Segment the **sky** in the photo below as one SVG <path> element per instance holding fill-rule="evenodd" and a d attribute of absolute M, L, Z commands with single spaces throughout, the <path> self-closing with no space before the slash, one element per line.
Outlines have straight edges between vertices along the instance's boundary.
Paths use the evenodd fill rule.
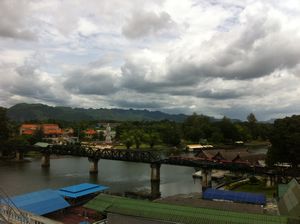
<path fill-rule="evenodd" d="M 201 114 L 218 117 L 226 116 L 232 118 L 245 119 L 250 112 L 254 113 L 259 120 L 266 120 L 300 113 L 300 0 L 160 0 L 53 0 L 49 1 L 35 0 L 0 0 L 0 105 L 6 107 L 19 103 L 41 103 L 56 106 L 65 106 L 89 108 L 125 108 L 157 110 L 170 113 Z"/>

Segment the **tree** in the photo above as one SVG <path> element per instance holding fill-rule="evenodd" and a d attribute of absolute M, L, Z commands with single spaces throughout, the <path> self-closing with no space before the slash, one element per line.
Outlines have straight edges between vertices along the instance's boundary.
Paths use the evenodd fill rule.
<path fill-rule="evenodd" d="M 236 127 L 231 121 L 231 120 L 226 117 L 222 117 L 224 118 L 219 122 L 217 124 L 223 135 L 224 139 L 225 142 L 231 143 L 237 140 L 239 140 L 238 137 L 239 139 L 238 131 Z"/>
<path fill-rule="evenodd" d="M 159 126 L 157 129 L 161 136 L 161 139 L 164 144 L 174 146 L 178 146 L 181 142 L 181 135 L 179 127 L 179 125 L 175 123 L 177 122 L 173 122 L 167 120 L 160 122 Z"/>
<path fill-rule="evenodd" d="M 254 114 L 252 113 L 251 113 L 247 116 L 248 126 L 250 130 L 251 134 L 251 135 L 253 139 L 257 139 L 259 136 L 259 132 L 258 127 L 257 120 Z"/>
<path fill-rule="evenodd" d="M 273 130 L 270 137 L 270 141 L 272 145 L 268 152 L 267 157 L 267 161 L 269 165 L 273 165 L 274 163 L 281 162 L 290 163 L 294 168 L 300 164 L 300 115 L 295 115 L 293 116 L 275 120 Z"/>
<path fill-rule="evenodd" d="M 155 145 L 160 141 L 160 137 L 158 133 L 156 132 L 149 132 L 151 133 L 146 133 L 144 137 L 145 140 L 149 145 L 151 149 L 154 148 L 154 144 Z"/>
<path fill-rule="evenodd" d="M 43 130 L 41 129 L 37 129 L 34 133 L 28 140 L 32 145 L 38 142 L 39 142 L 43 141 L 44 135 Z"/>
<path fill-rule="evenodd" d="M 212 133 L 213 132 L 211 123 L 209 117 L 202 115 L 197 115 L 195 112 L 194 114 L 188 117 L 187 117 L 182 126 L 184 138 L 193 142 L 197 142 L 198 143 L 200 139 L 207 139 L 211 137 Z"/>
<path fill-rule="evenodd" d="M 257 120 L 254 114 L 252 113 L 250 113 L 247 117 L 247 121 L 251 124 L 253 124 L 257 123 Z"/>
<path fill-rule="evenodd" d="M 7 109 L 0 107 L 0 141 L 5 141 L 7 140 L 9 136 L 8 121 L 6 114 Z"/>
<path fill-rule="evenodd" d="M 127 132 L 123 132 L 125 133 L 122 133 L 120 137 L 121 141 L 126 147 L 127 149 L 131 149 L 130 148 L 134 143 L 134 137 L 130 134 L 132 133 Z"/>
<path fill-rule="evenodd" d="M 224 137 L 222 133 L 219 129 L 216 128 L 212 134 L 211 138 L 208 140 L 214 143 L 220 143 L 224 141 Z"/>
<path fill-rule="evenodd" d="M 100 131 L 98 134 L 98 140 L 100 141 L 104 141 L 105 139 L 105 137 L 103 131 Z"/>
<path fill-rule="evenodd" d="M 134 130 L 133 130 L 131 134 L 133 136 L 134 142 L 136 146 L 137 149 L 139 149 L 144 137 L 144 134 L 142 130 L 138 129 Z"/>

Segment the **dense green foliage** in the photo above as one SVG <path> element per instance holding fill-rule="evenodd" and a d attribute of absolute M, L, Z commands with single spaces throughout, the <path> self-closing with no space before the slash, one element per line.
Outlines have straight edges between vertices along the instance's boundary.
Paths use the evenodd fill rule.
<path fill-rule="evenodd" d="M 182 128 L 183 138 L 188 141 L 196 143 L 205 140 L 212 143 L 232 143 L 239 140 L 244 141 L 255 140 L 259 139 L 264 140 L 268 139 L 271 127 L 271 124 L 267 124 L 257 123 L 254 115 L 250 114 L 247 118 L 251 117 L 251 121 L 243 122 L 233 121 L 225 117 L 219 121 L 215 120 L 211 120 L 208 116 L 193 114 L 186 119 L 183 123 Z"/>
<path fill-rule="evenodd" d="M 157 144 L 162 143 L 167 145 L 176 146 L 180 144 L 180 138 L 181 140 L 180 131 L 180 126 L 178 123 L 166 120 L 163 121 L 155 122 L 125 122 L 120 125 L 116 128 L 116 136 L 117 140 L 119 140 L 128 148 L 132 147 L 134 144 L 138 149 L 142 143 L 148 144 L 151 149 Z"/>
<path fill-rule="evenodd" d="M 8 139 L 9 136 L 8 121 L 6 114 L 6 111 L 8 111 L 4 108 L 0 107 L 0 142 L 2 142 Z"/>
<path fill-rule="evenodd" d="M 294 167 L 300 164 L 300 115 L 294 115 L 294 116 L 276 120 L 274 126 L 270 139 L 272 146 L 269 150 L 268 155 L 268 162 L 270 165 L 278 162 L 289 163 L 293 165 Z"/>
<path fill-rule="evenodd" d="M 269 138 L 272 127 L 272 124 L 261 123 L 257 122 L 255 115 L 251 113 L 247 118 L 248 121 L 244 122 L 229 119 L 225 117 L 219 120 L 203 115 L 199 115 L 195 114 L 188 116 L 181 122 L 182 123 L 168 120 L 152 121 L 147 120 L 139 121 L 118 121 L 119 125 L 116 128 L 116 136 L 115 141 L 122 143 L 127 148 L 139 148 L 147 146 L 154 149 L 157 145 L 176 146 L 180 146 L 181 144 L 198 143 L 223 144 L 232 144 L 236 141 L 265 140 Z M 88 112 L 96 113 L 102 110 L 87 109 L 74 109 L 63 107 L 50 107 L 39 104 L 20 104 L 11 108 L 7 111 L 12 116 L 23 114 L 24 116 L 17 119 L 25 119 L 29 109 L 29 115 L 36 119 L 27 121 L 31 123 L 56 123 L 62 128 L 73 128 L 75 132 L 73 136 L 77 136 L 83 140 L 87 140 L 84 135 L 83 131 L 89 128 L 103 130 L 104 127 L 99 124 L 99 120 L 105 120 L 103 117 L 97 119 L 101 114 L 94 117 L 87 116 L 85 120 L 80 120 L 84 117 L 78 116 L 78 111 L 84 112 L 85 115 Z M 40 140 L 44 137 L 38 131 L 34 136 L 18 137 L 18 128 L 21 123 L 12 120 L 8 123 L 6 116 L 6 109 L 1 110 L 0 132 L 3 139 L 9 139 L 9 143 L 15 142 L 15 145 L 19 145 L 33 144 Z M 45 114 L 60 114 L 59 110 L 67 112 L 63 116 L 57 115 L 60 119 L 53 118 L 49 119 Z M 100 135 L 95 136 L 92 140 L 104 140 L 103 132 L 100 132 Z M 138 111 L 130 110 L 115 110 L 126 113 L 130 111 L 134 113 Z M 24 111 L 14 113 L 23 107 Z M 107 110 L 111 115 L 112 110 Z M 106 120 L 111 123 L 116 121 Z M 148 110 L 144 113 L 150 113 Z"/>
<path fill-rule="evenodd" d="M 40 120 L 40 121 L 52 119 L 56 120 L 73 121 L 80 121 L 103 120 L 132 121 L 141 121 L 145 120 L 154 121 L 164 120 L 165 119 L 177 121 L 183 121 L 187 116 L 182 114 L 176 115 L 172 115 L 157 111 L 139 110 L 135 110 L 131 109 L 127 110 L 121 109 L 91 109 L 76 108 L 66 107 L 54 107 L 41 104 L 24 104 L 18 104 L 8 109 L 8 117 L 13 120 L 17 121 Z"/>
<path fill-rule="evenodd" d="M 181 142 L 192 143 L 232 144 L 236 141 L 240 140 L 242 141 L 257 140 L 267 140 L 270 133 L 272 125 L 268 124 L 257 123 L 254 115 L 252 114 L 251 122 L 235 122 L 225 117 L 220 120 L 210 119 L 212 118 L 202 115 L 198 115 L 194 113 L 193 115 L 187 117 L 183 123 L 178 123 L 165 120 L 166 121 L 150 122 L 126 122 L 117 127 L 117 139 L 124 143 L 128 149 L 134 145 L 138 148 L 143 143 L 147 143 L 151 147 L 152 147 L 159 142 L 166 145 L 174 146 L 178 146 Z"/>

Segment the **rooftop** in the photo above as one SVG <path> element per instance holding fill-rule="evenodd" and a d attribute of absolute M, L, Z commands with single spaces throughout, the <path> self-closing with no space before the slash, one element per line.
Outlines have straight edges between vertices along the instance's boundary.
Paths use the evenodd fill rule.
<path fill-rule="evenodd" d="M 245 192 L 238 192 L 223 190 L 214 189 L 208 188 L 210 189 L 206 189 L 204 193 L 203 191 L 203 198 L 205 199 L 212 200 L 216 199 L 221 200 L 225 200 L 237 202 L 248 203 L 265 205 L 266 203 L 266 198 L 264 194 L 251 193 Z"/>
<path fill-rule="evenodd" d="M 288 218 L 283 216 L 276 216 L 256 214 L 231 212 L 213 209 L 191 207 L 187 206 L 173 205 L 132 199 L 102 194 L 101 194 L 85 205 L 86 207 L 92 209 L 105 213 L 112 213 L 155 220 L 160 220 L 178 223 L 185 223 L 196 224 L 200 223 L 211 224 L 231 223 L 250 224 L 254 223 L 259 224 L 273 224 L 288 223 Z"/>
<path fill-rule="evenodd" d="M 70 205 L 67 201 L 63 200 L 65 199 L 55 191 L 54 190 L 46 189 L 47 190 L 38 191 L 13 197 L 11 200 L 17 208 L 30 212 L 37 215 L 42 215 L 57 211 L 64 208 L 69 207 Z"/>
<path fill-rule="evenodd" d="M 63 196 L 72 198 L 76 198 L 84 196 L 90 194 L 103 191 L 109 189 L 109 187 L 101 185 L 92 184 L 88 183 L 81 183 L 83 184 L 74 185 L 67 187 L 62 188 L 58 190 L 58 193 Z"/>

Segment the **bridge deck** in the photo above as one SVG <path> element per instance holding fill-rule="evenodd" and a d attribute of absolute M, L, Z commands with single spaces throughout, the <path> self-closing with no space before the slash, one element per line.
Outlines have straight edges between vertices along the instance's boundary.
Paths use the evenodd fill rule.
<path fill-rule="evenodd" d="M 300 169 L 268 167 L 254 166 L 246 162 L 237 162 L 214 160 L 207 160 L 200 158 L 194 157 L 190 157 L 172 156 L 167 157 L 158 151 L 152 150 L 147 150 L 105 149 L 94 149 L 90 147 L 83 146 L 77 145 L 53 145 L 48 147 L 43 148 L 39 147 L 29 147 L 28 150 L 35 150 L 45 154 L 68 155 L 83 157 L 87 157 L 91 160 L 107 159 L 110 160 L 118 160 L 131 162 L 154 163 L 183 166 L 196 167 L 210 169 L 214 169 L 235 171 L 259 174 L 291 176 L 295 177 L 300 176 Z"/>

